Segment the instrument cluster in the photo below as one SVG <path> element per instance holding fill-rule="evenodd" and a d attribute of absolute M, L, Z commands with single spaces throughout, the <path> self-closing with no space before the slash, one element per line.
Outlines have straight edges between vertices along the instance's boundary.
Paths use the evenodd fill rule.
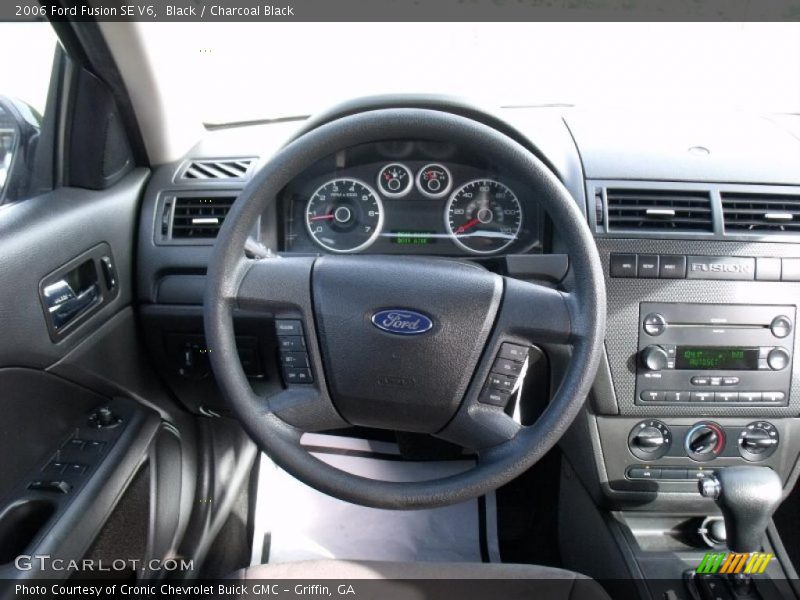
<path fill-rule="evenodd" d="M 283 199 L 284 213 L 283 250 L 291 252 L 324 253 L 360 253 L 462 255 L 488 256 L 541 249 L 542 220 L 541 211 L 526 187 L 514 176 L 460 156 L 451 148 L 452 160 L 433 160 L 415 144 L 408 142 L 416 151 L 400 160 L 383 160 L 368 152 L 341 153 L 331 159 L 333 164 L 319 165 L 289 186 Z M 447 150 L 438 145 L 438 155 L 444 154 Z M 375 154 L 381 154 L 381 145 L 376 145 Z"/>

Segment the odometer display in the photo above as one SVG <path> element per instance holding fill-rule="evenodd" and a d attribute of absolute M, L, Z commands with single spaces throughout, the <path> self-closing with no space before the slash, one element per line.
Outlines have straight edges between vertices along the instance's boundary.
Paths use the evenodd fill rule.
<path fill-rule="evenodd" d="M 518 238 L 522 223 L 522 210 L 516 195 L 505 185 L 494 180 L 482 179 L 468 182 L 453 193 L 446 207 L 445 214 L 446 227 L 454 242 L 459 246 L 473 253 L 486 254 L 498 252 L 508 247 Z"/>
<path fill-rule="evenodd" d="M 321 246 L 330 251 L 343 253 L 360 251 L 371 245 L 379 236 L 383 223 L 383 207 L 380 199 L 375 191 L 360 180 L 345 178 L 332 180 L 319 187 L 307 202 L 305 219 L 307 228 L 312 238 Z"/>

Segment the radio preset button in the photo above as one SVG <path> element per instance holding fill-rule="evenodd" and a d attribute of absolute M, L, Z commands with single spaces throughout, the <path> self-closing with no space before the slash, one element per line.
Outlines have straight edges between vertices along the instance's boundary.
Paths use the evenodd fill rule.
<path fill-rule="evenodd" d="M 788 365 L 790 360 L 790 356 L 786 350 L 782 348 L 776 348 L 769 352 L 767 358 L 767 362 L 770 368 L 777 371 L 785 369 Z"/>
<path fill-rule="evenodd" d="M 788 317 L 782 315 L 774 318 L 770 325 L 770 330 L 775 337 L 784 338 L 790 334 L 792 329 L 792 323 Z"/>
<path fill-rule="evenodd" d="M 723 402 L 727 403 L 734 402 L 738 402 L 739 398 L 739 392 L 715 392 L 714 398 L 715 402 Z"/>
<path fill-rule="evenodd" d="M 670 391 L 665 393 L 665 402 L 690 402 L 691 393 L 687 391 Z"/>
<path fill-rule="evenodd" d="M 757 392 L 748 391 L 739 393 L 739 398 L 741 402 L 749 402 L 747 403 L 756 402 L 762 402 L 762 392 Z"/>
<path fill-rule="evenodd" d="M 762 392 L 762 400 L 765 402 L 783 402 L 785 398 L 785 394 L 782 392 Z"/>
<path fill-rule="evenodd" d="M 643 326 L 644 330 L 648 335 L 655 336 L 661 335 L 666 330 L 667 322 L 663 315 L 656 313 L 651 313 L 646 316 L 643 322 Z"/>
<path fill-rule="evenodd" d="M 709 392 L 701 391 L 695 391 L 691 393 L 691 402 L 710 402 L 714 400 L 714 392 L 708 391 Z"/>
<path fill-rule="evenodd" d="M 640 395 L 641 401 L 652 402 L 660 402 L 664 401 L 664 392 L 658 391 L 643 391 Z"/>

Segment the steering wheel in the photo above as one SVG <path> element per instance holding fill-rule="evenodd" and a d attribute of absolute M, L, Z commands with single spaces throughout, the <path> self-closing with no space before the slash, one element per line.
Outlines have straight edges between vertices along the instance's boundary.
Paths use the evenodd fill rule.
<path fill-rule="evenodd" d="M 280 467 L 312 487 L 346 501 L 379 508 L 404 509 L 435 507 L 474 498 L 507 483 L 533 465 L 561 438 L 582 407 L 598 368 L 605 327 L 605 287 L 599 258 L 592 235 L 577 204 L 554 174 L 531 152 L 498 131 L 476 121 L 441 111 L 403 108 L 376 110 L 344 117 L 309 131 L 283 148 L 254 175 L 231 208 L 218 235 L 208 271 L 203 313 L 211 365 L 220 389 L 249 435 Z M 243 250 L 254 221 L 274 203 L 280 191 L 297 175 L 321 159 L 358 144 L 399 139 L 420 139 L 451 143 L 522 176 L 553 223 L 568 252 L 571 266 L 563 291 L 494 274 L 478 266 L 460 261 L 440 258 L 349 255 L 246 258 Z M 476 466 L 459 474 L 417 482 L 394 482 L 369 479 L 336 469 L 307 452 L 299 441 L 303 433 L 347 427 L 353 425 L 432 434 L 476 451 Z M 484 384 L 504 344 L 527 346 L 544 343 L 568 345 L 572 355 L 554 397 L 534 424 L 522 427 L 500 407 L 480 401 Z M 303 330 L 313 384 L 291 384 L 267 398 L 254 393 L 237 357 L 232 314 L 235 308 L 264 312 Z M 391 309 L 416 313 L 425 325 L 414 335 L 396 335 L 374 325 L 373 315 Z"/>

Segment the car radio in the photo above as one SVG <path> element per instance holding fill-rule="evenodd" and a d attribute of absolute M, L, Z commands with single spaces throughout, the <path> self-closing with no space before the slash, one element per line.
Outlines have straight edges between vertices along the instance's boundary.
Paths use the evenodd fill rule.
<path fill-rule="evenodd" d="M 696 404 L 705 403 L 741 405 L 787 406 L 789 400 L 794 342 L 795 306 L 646 303 L 641 303 L 636 364 L 636 404 L 643 405 L 686 403 Z"/>

